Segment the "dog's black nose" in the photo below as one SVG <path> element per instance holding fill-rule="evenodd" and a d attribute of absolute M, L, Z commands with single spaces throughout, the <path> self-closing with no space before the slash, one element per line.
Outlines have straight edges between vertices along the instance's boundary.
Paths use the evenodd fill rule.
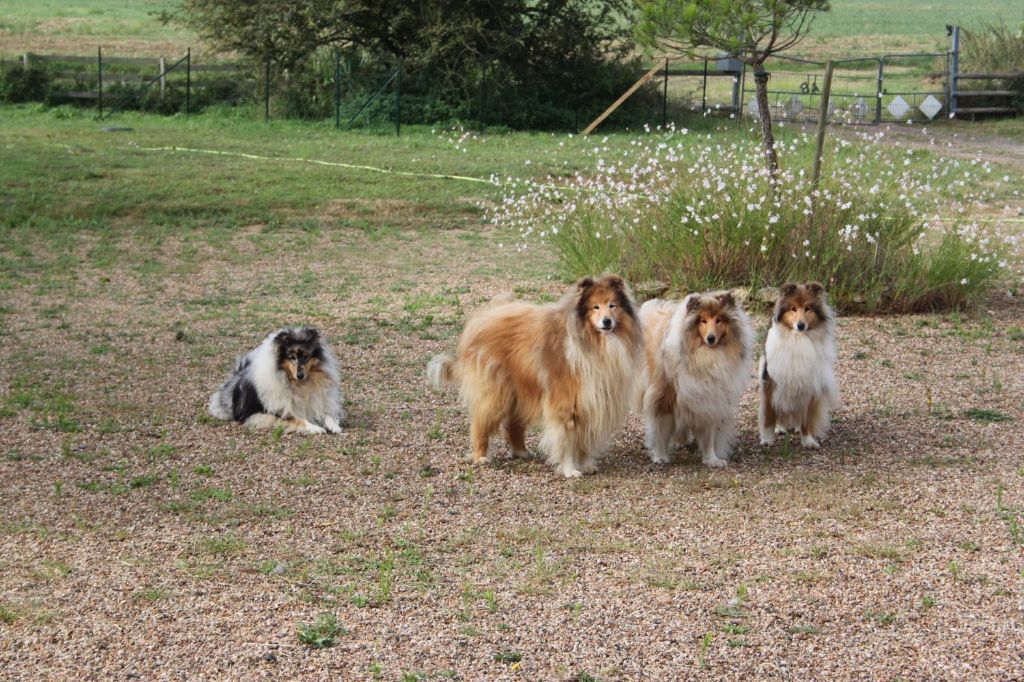
<path fill-rule="evenodd" d="M 611 319 L 606 317 L 607 318 L 603 318 L 602 323 L 602 328 L 606 329 L 610 329 L 612 325 L 612 321 Z"/>
<path fill-rule="evenodd" d="M 296 378 L 301 381 L 305 378 L 305 373 L 300 371 L 296 373 Z"/>
<path fill-rule="evenodd" d="M 716 341 L 716 336 L 712 334 L 707 336 L 707 342 L 709 345 L 713 345 Z"/>
<path fill-rule="evenodd" d="M 807 328 L 805 322 L 801 321 L 797 323 L 796 327 L 798 331 L 803 331 Z"/>

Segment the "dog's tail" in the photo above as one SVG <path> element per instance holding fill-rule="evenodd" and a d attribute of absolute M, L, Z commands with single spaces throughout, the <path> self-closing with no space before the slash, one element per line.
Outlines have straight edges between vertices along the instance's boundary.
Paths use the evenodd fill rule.
<path fill-rule="evenodd" d="M 222 397 L 223 387 L 220 387 L 212 394 L 208 402 L 208 411 L 211 416 L 217 419 L 224 420 L 230 420 L 232 416 L 229 410 L 229 407 L 225 405 Z"/>
<path fill-rule="evenodd" d="M 427 365 L 427 376 L 429 384 L 434 388 L 439 390 L 447 386 L 455 385 L 458 381 L 456 373 L 456 363 L 457 359 L 455 355 L 450 353 L 445 353 L 434 356 Z"/>

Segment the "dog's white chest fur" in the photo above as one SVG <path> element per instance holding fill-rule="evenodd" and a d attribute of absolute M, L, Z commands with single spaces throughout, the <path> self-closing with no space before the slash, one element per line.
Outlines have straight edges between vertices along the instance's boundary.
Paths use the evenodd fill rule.
<path fill-rule="evenodd" d="M 833 370 L 835 359 L 834 343 L 829 330 L 824 328 L 807 332 L 797 332 L 775 322 L 768 332 L 765 349 L 765 357 L 768 374 L 775 383 L 773 402 L 779 406 L 791 406 L 809 401 L 813 398 L 835 401 L 837 392 Z"/>

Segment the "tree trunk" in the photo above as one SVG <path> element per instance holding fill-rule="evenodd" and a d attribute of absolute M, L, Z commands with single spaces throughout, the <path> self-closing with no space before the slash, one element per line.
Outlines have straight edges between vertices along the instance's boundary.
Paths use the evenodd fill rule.
<path fill-rule="evenodd" d="M 755 75 L 756 97 L 766 163 L 773 185 L 779 173 L 779 167 L 774 142 L 770 112 L 770 108 L 767 89 L 769 74 L 764 70 L 763 63 L 753 63 Z"/>

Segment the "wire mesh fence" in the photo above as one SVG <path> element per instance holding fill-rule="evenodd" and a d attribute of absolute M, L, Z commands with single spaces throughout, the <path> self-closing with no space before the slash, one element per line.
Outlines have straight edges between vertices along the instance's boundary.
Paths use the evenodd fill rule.
<path fill-rule="evenodd" d="M 333 119 L 339 128 L 414 123 L 460 123 L 471 127 L 582 130 L 622 93 L 625 85 L 602 83 L 600 92 L 582 84 L 580 73 L 566 73 L 554 90 L 565 94 L 555 102 L 537 93 L 553 91 L 534 82 L 503 79 L 500 69 L 483 64 L 458 85 L 458 95 L 439 96 L 430 75 L 406 69 L 398 63 L 356 53 L 323 52 L 298 71 L 281 70 L 271 63 L 198 63 L 193 54 L 184 65 L 164 58 L 121 58 L 99 52 L 94 56 L 23 55 L 21 59 L 0 61 L 0 76 L 7 101 L 43 101 L 49 104 L 73 103 L 103 109 L 140 109 L 168 113 L 195 111 L 209 104 L 256 105 L 265 118 Z M 835 61 L 827 112 L 832 123 L 873 124 L 888 122 L 926 122 L 953 116 L 960 96 L 977 112 L 1013 112 L 1015 108 L 983 99 L 1014 95 L 990 84 L 1001 74 L 957 74 L 956 53 L 893 54 Z M 705 57 L 695 59 L 673 58 L 650 64 L 633 76 L 629 66 L 621 76 L 627 84 L 646 74 L 649 78 L 623 108 L 615 111 L 602 126 L 617 127 L 684 125 L 695 115 L 757 116 L 753 72 L 738 59 Z M 823 61 L 780 56 L 769 61 L 768 102 L 774 120 L 812 123 L 818 119 L 825 66 Z M 981 91 L 956 86 L 958 79 L 987 78 Z"/>

